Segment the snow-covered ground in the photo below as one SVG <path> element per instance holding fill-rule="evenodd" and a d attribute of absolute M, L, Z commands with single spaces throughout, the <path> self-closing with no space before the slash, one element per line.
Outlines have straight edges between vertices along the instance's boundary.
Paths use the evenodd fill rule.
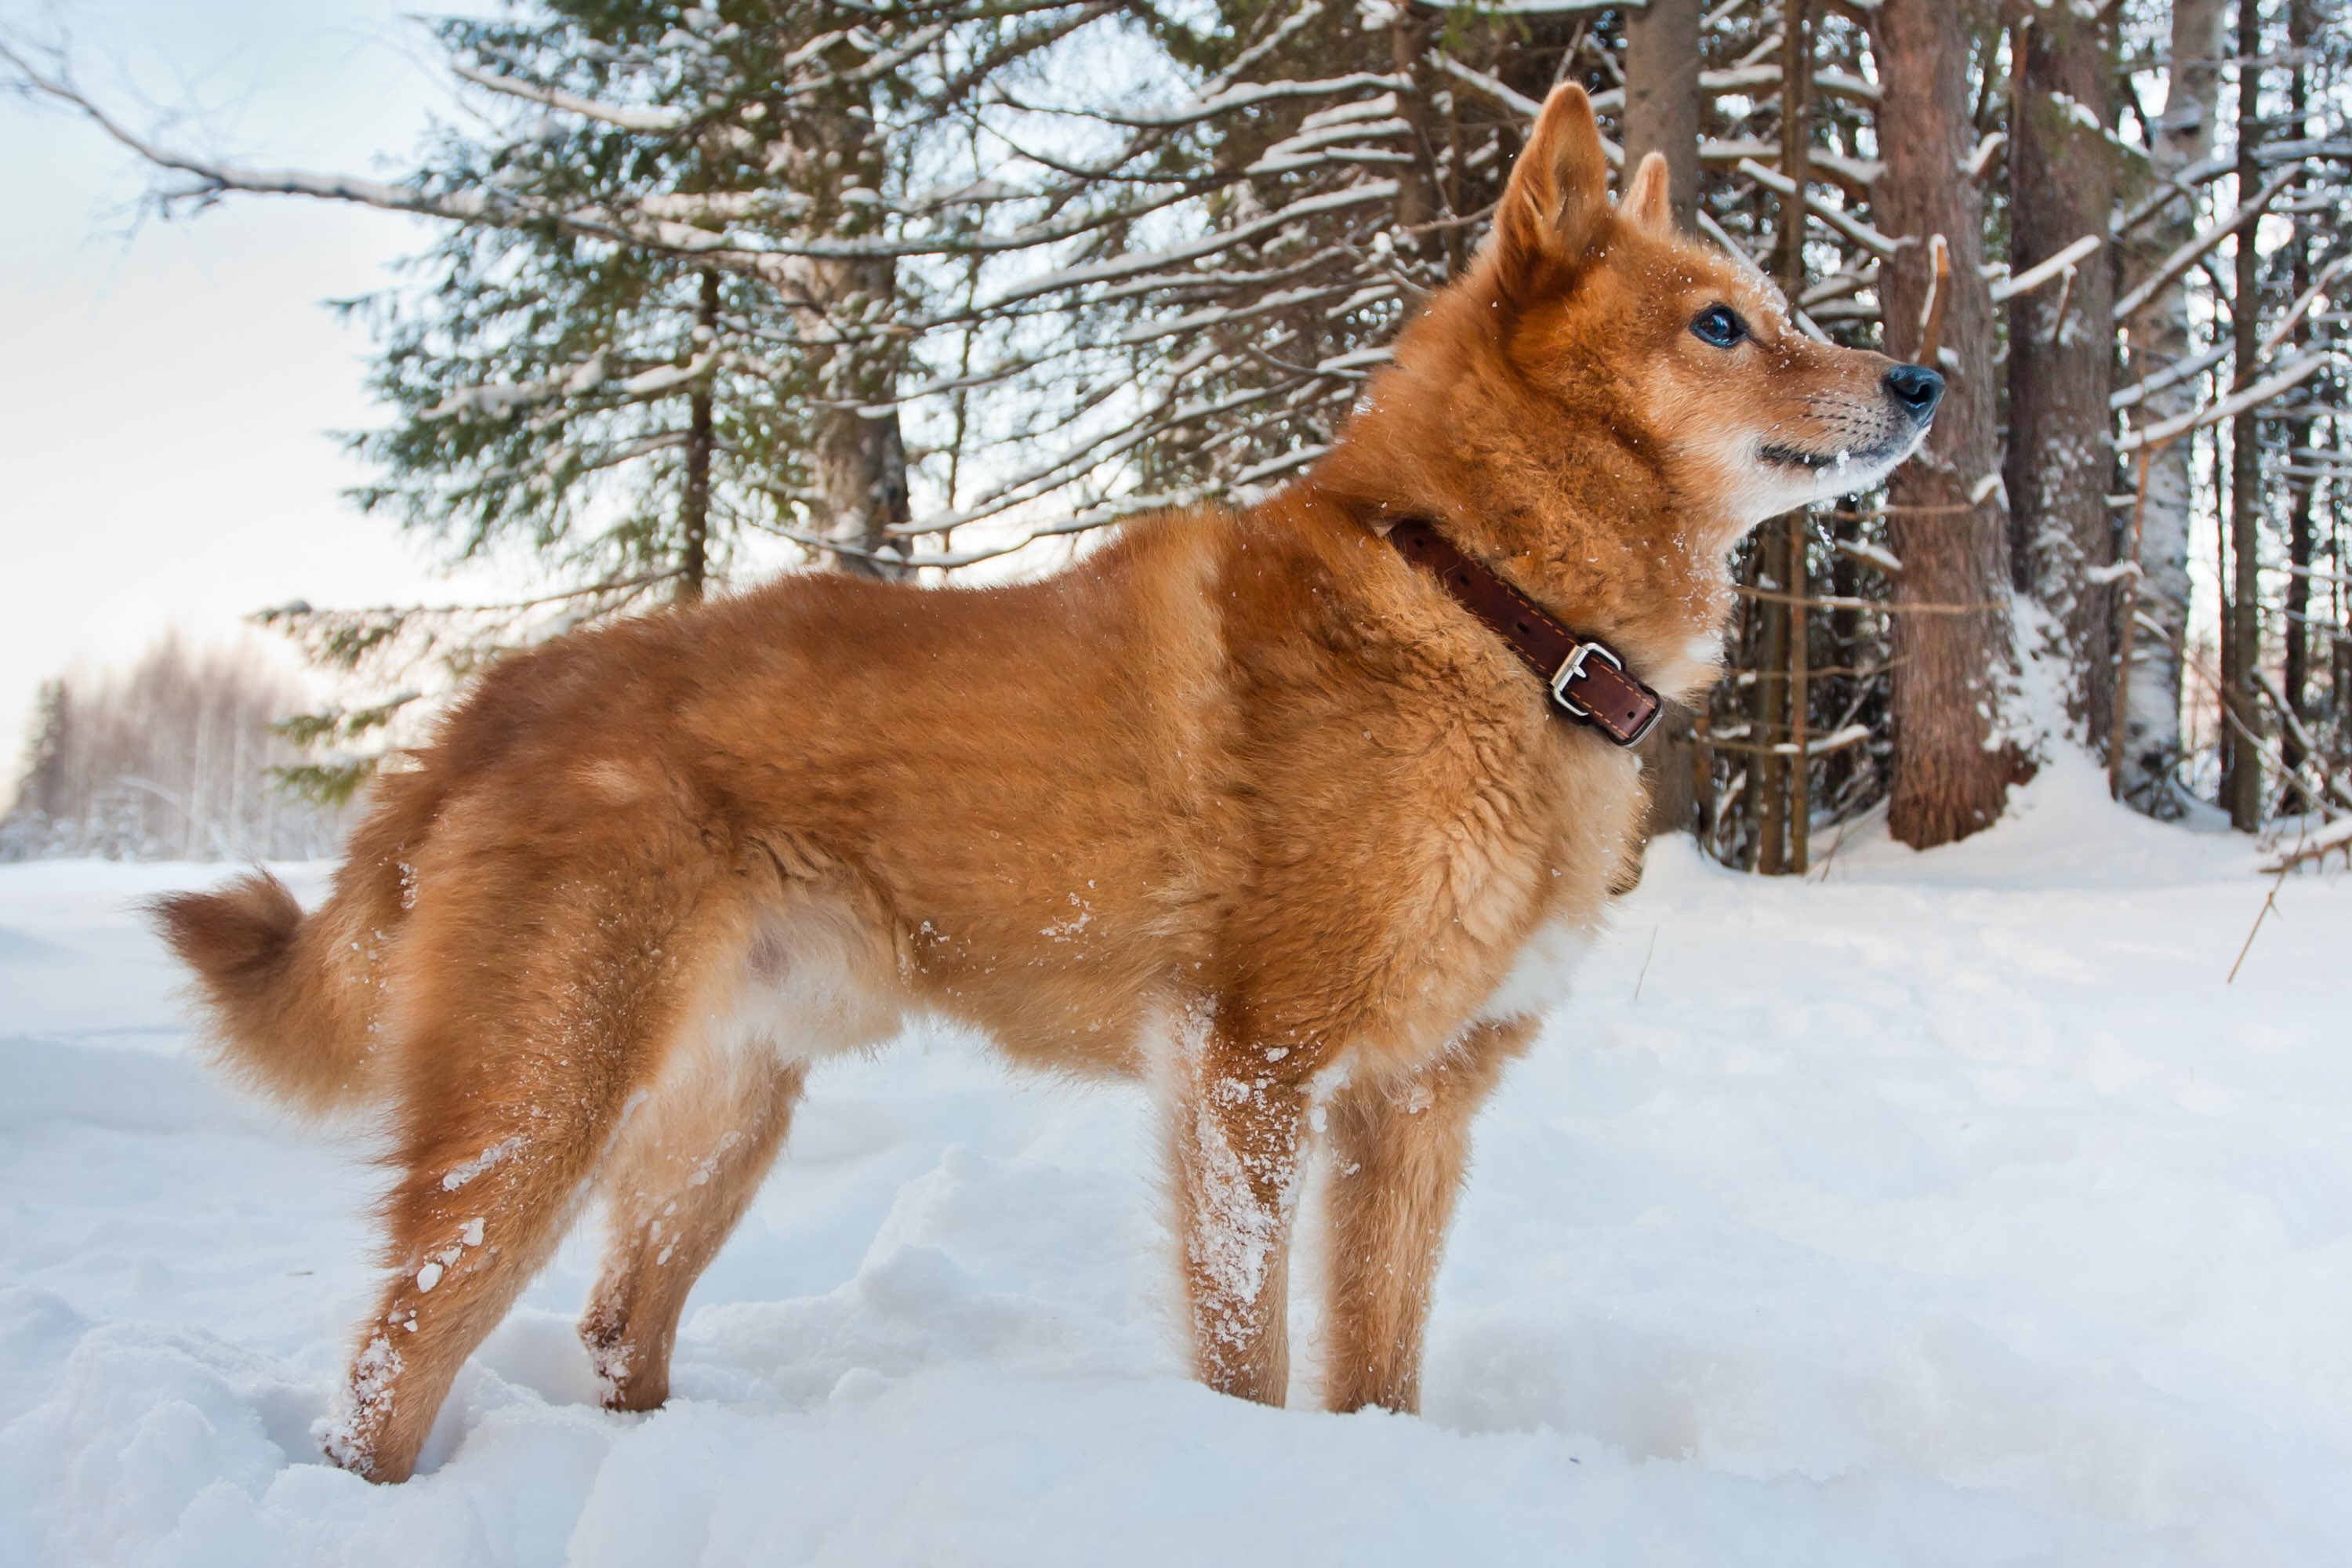
<path fill-rule="evenodd" d="M 205 1077 L 132 900 L 216 879 L 219 868 L 54 863 L 0 868 L 0 1563 L 2334 1563 L 2352 1561 L 2352 878 L 2293 879 L 2232 987 L 2222 982 L 2265 890 L 2245 840 L 2155 826 L 2106 807 L 2084 766 L 2062 760 L 1994 833 L 1926 857 L 1859 834 L 1808 884 L 1739 879 L 1664 842 L 1602 953 L 1491 1110 L 1435 1308 L 1424 1418 L 1267 1410 L 1213 1396 L 1183 1378 L 1171 1320 L 1147 1110 L 1135 1093 L 1016 1079 L 961 1038 L 930 1034 L 819 1076 L 791 1152 L 688 1308 L 670 1407 L 641 1418 L 603 1414 L 571 1330 L 594 1258 L 579 1237 L 466 1372 L 413 1483 L 378 1489 L 320 1463 L 310 1434 L 366 1294 L 372 1166 L 345 1143 L 295 1132 Z"/>

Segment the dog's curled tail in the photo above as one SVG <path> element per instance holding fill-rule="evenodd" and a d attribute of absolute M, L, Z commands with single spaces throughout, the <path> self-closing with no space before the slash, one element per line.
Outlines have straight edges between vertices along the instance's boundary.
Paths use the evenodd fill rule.
<path fill-rule="evenodd" d="M 258 871 L 218 890 L 172 894 L 148 906 L 163 937 L 195 974 L 197 991 L 209 1014 L 219 1062 L 234 1075 L 305 1116 L 324 1117 L 373 1098 L 376 1087 L 367 1010 L 351 976 L 322 950 L 328 940 L 319 917 L 307 917 L 289 890 L 273 876 Z"/>

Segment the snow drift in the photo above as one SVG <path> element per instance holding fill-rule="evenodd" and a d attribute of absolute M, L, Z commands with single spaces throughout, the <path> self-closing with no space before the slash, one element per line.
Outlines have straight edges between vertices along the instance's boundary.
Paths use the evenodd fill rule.
<path fill-rule="evenodd" d="M 670 1406 L 644 1418 L 604 1414 L 572 1329 L 594 1257 L 574 1242 L 463 1374 L 414 1483 L 377 1489 L 320 1462 L 313 1435 L 368 1289 L 366 1152 L 295 1131 L 204 1073 L 135 900 L 217 880 L 217 868 L 50 861 L 0 869 L 0 1563 L 2337 1563 L 2352 1552 L 2352 1068 L 2343 1005 L 2352 879 L 2291 879 L 2234 985 L 2222 980 L 2264 894 L 2245 840 L 2157 826 L 2105 806 L 2085 769 L 2061 762 L 1995 832 L 1926 857 L 1861 835 L 1802 885 L 1725 874 L 1666 840 L 1566 1008 L 1488 1113 L 1433 1316 L 1424 1419 L 1321 1414 L 1263 1409 L 1213 1396 L 1182 1376 L 1146 1109 L 1136 1094 L 1011 1079 L 960 1037 L 919 1033 L 884 1058 L 822 1068 L 787 1157 L 688 1309 Z M 321 868 L 287 868 L 311 898 Z"/>

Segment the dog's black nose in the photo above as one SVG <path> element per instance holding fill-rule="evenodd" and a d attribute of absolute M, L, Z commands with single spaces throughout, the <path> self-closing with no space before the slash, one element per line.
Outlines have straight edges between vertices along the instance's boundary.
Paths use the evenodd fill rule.
<path fill-rule="evenodd" d="M 1906 363 L 1897 365 L 1885 374 L 1885 384 L 1896 400 L 1905 406 L 1916 422 L 1924 424 L 1930 419 L 1938 405 L 1945 388 L 1944 377 L 1936 371 L 1921 364 Z"/>

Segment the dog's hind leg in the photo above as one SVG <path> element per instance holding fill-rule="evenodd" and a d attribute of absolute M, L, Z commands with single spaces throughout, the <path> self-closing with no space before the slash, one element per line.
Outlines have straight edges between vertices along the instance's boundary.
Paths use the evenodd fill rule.
<path fill-rule="evenodd" d="M 690 1072 L 661 1084 L 633 1121 L 600 1181 L 607 1206 L 607 1243 L 603 1272 L 579 1328 L 604 1386 L 607 1408 L 647 1411 L 666 1402 L 674 1339 L 688 1294 L 750 1205 L 782 1143 L 807 1074 L 804 1062 L 738 1063 L 733 1071 Z"/>
<path fill-rule="evenodd" d="M 1330 1169 L 1324 1207 L 1328 1230 L 1324 1372 L 1326 1407 L 1343 1412 L 1374 1405 L 1410 1414 L 1418 1409 L 1421 1359 L 1430 1299 L 1444 1238 L 1468 1162 L 1471 1121 L 1509 1060 L 1524 1049 L 1534 1030 L 1534 1021 L 1524 1017 L 1476 1025 L 1446 1056 L 1408 1075 L 1353 1081 L 1340 1089 L 1326 1109 Z"/>
<path fill-rule="evenodd" d="M 696 892 L 639 867 L 604 878 L 541 865 L 539 875 L 474 863 L 465 898 L 419 905 L 420 948 L 407 955 L 409 1005 L 401 1046 L 406 1076 L 395 1158 L 402 1173 L 383 1203 L 390 1277 L 362 1332 L 345 1392 L 325 1434 L 330 1458 L 374 1481 L 406 1479 L 457 1372 L 546 1260 L 568 1226 L 590 1176 L 620 1133 L 681 1023 L 694 974 L 685 958 L 707 945 L 691 918 Z"/>

